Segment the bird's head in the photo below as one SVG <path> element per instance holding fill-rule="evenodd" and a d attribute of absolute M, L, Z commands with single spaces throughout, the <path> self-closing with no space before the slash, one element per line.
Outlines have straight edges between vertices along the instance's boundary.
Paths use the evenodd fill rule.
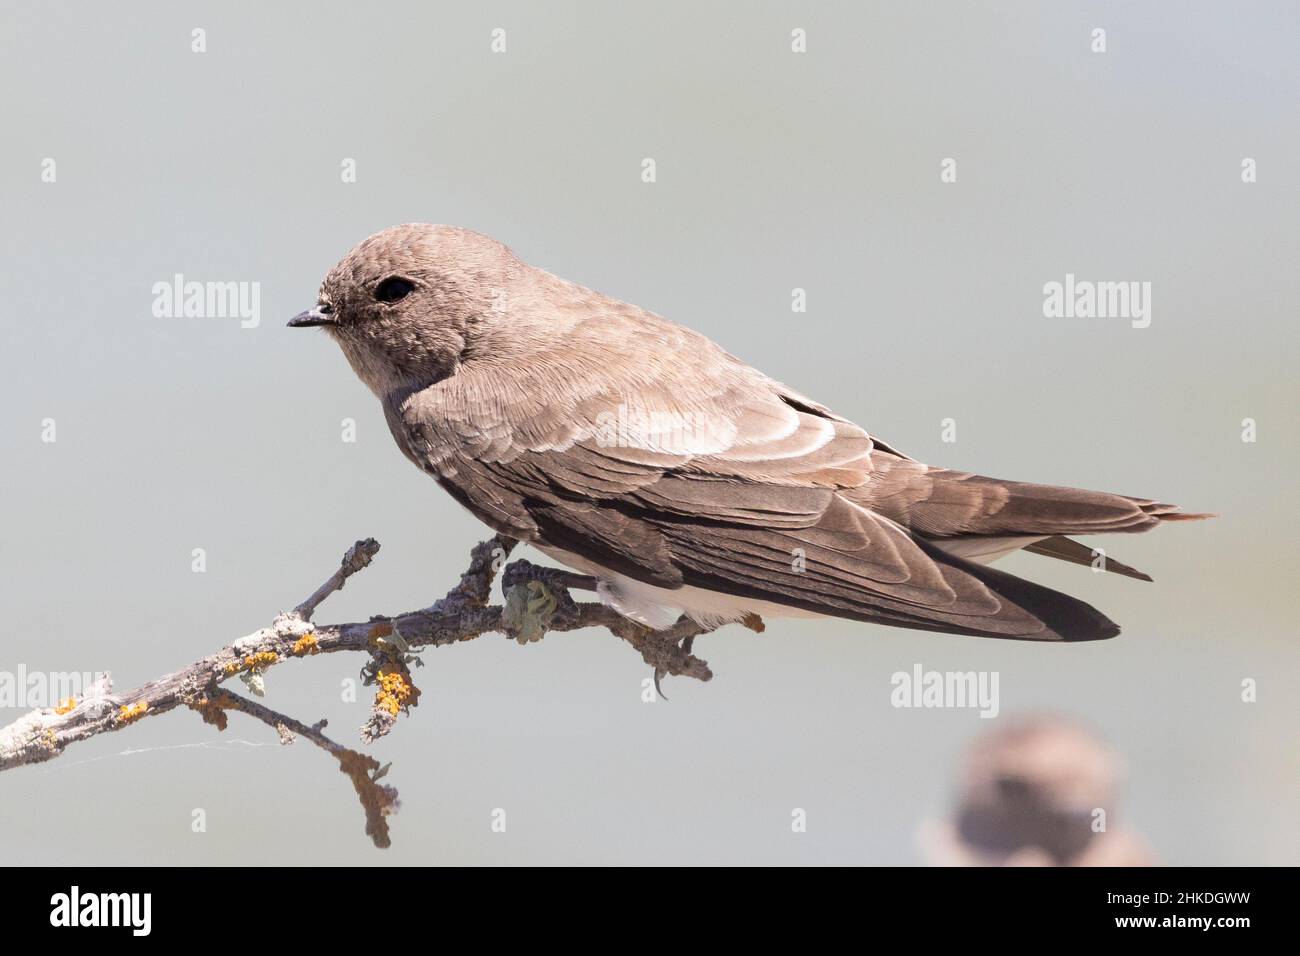
<path fill-rule="evenodd" d="M 427 384 L 453 373 L 482 328 L 501 312 L 501 302 L 522 265 L 506 246 L 484 235 L 456 227 L 416 223 L 390 227 L 367 238 L 350 251 L 327 275 L 320 286 L 317 305 L 290 320 L 289 327 L 323 327 L 340 345 L 359 377 L 381 397 L 394 389 L 415 384 Z"/>

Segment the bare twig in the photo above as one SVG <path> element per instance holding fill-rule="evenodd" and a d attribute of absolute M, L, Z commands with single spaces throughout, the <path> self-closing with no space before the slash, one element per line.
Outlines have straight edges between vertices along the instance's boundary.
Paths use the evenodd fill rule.
<path fill-rule="evenodd" d="M 304 620 L 309 620 L 317 607 L 331 594 L 342 589 L 348 577 L 366 567 L 378 552 L 379 544 L 374 538 L 367 538 L 354 544 L 345 554 L 337 571 L 308 598 L 302 602 L 292 612 Z"/>
<path fill-rule="evenodd" d="M 235 710 L 251 716 L 276 730 L 283 744 L 292 744 L 296 736 L 303 736 L 338 759 L 341 771 L 349 777 L 360 799 L 366 815 L 366 831 L 377 847 L 386 848 L 391 844 L 387 817 L 398 808 L 398 795 L 395 788 L 378 782 L 387 772 L 389 766 L 380 764 L 376 759 L 340 745 L 323 734 L 326 721 L 322 720 L 310 726 L 247 698 L 222 688 L 201 705 L 196 706 L 206 721 L 224 729 L 226 711 Z"/>
<path fill-rule="evenodd" d="M 104 673 L 81 697 L 59 707 L 34 710 L 0 730 L 0 771 L 56 758 L 71 744 L 184 706 L 197 710 L 207 723 L 224 730 L 227 711 L 238 710 L 275 728 L 285 742 L 302 735 L 335 756 L 357 790 L 367 814 L 367 832 L 379 847 L 388 845 L 387 817 L 397 806 L 396 790 L 376 782 L 387 771 L 374 759 L 339 745 L 321 733 L 324 722 L 309 726 L 220 686 L 237 675 L 259 696 L 265 671 L 291 658 L 344 651 L 362 652 L 370 657 L 362 676 L 377 689 L 371 713 L 360 734 L 367 743 L 391 731 L 400 715 L 417 704 L 419 695 L 408 666 L 419 662 L 413 651 L 471 640 L 489 633 L 500 633 L 525 644 L 547 634 L 601 626 L 632 646 L 654 670 L 656 682 L 665 674 L 707 681 L 713 676 L 706 662 L 692 654 L 693 638 L 710 630 L 685 619 L 665 631 L 655 631 L 629 620 L 601 603 L 573 601 L 569 589 L 596 590 L 595 578 L 518 560 L 503 568 L 504 605 L 489 604 L 493 581 L 516 542 L 500 534 L 473 548 L 469 566 L 455 587 L 430 607 L 389 617 L 378 615 L 365 622 L 315 626 L 310 619 L 321 603 L 373 560 L 380 546 L 373 538 L 356 542 L 345 554 L 338 568 L 312 595 L 265 627 L 230 643 L 213 654 L 123 694 L 113 694 L 110 675 Z"/>

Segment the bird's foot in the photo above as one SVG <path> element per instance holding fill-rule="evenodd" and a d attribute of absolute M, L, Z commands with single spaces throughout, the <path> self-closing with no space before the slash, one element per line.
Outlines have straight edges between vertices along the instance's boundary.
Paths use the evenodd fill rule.
<path fill-rule="evenodd" d="M 686 616 L 682 616 L 671 628 L 657 633 L 666 638 L 670 645 L 674 645 L 687 659 L 691 658 L 695 639 L 700 633 L 706 633 L 708 629 L 701 630 L 699 625 Z M 654 686 L 657 694 L 665 700 L 669 700 L 662 690 L 661 680 L 671 672 L 662 667 L 656 667 L 653 672 Z M 758 615 L 750 614 L 741 623 L 752 630 L 761 631 L 764 626 Z"/>

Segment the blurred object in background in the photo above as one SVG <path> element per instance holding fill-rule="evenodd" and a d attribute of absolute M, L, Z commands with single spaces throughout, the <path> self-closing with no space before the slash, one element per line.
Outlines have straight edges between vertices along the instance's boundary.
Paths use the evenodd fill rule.
<path fill-rule="evenodd" d="M 1153 852 L 1136 833 L 1117 826 L 1115 803 L 1122 766 L 1120 758 L 1090 731 L 1071 721 L 1055 716 L 1029 716 L 1013 719 L 1007 726 L 977 738 L 966 755 L 958 804 L 949 820 L 924 823 L 918 836 L 926 862 L 933 866 L 1148 866 L 1157 864 Z"/>

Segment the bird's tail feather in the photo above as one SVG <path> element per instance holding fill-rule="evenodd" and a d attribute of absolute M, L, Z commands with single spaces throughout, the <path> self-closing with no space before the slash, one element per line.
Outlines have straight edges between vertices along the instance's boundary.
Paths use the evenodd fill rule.
<path fill-rule="evenodd" d="M 1121 562 L 1104 553 L 1090 548 L 1070 538 L 1058 534 L 1025 546 L 1023 550 L 1045 556 L 1084 566 L 1097 566 L 1102 570 L 1139 580 L 1150 582 L 1152 578 L 1144 572 Z M 1102 561 L 1098 566 L 1099 555 Z"/>

